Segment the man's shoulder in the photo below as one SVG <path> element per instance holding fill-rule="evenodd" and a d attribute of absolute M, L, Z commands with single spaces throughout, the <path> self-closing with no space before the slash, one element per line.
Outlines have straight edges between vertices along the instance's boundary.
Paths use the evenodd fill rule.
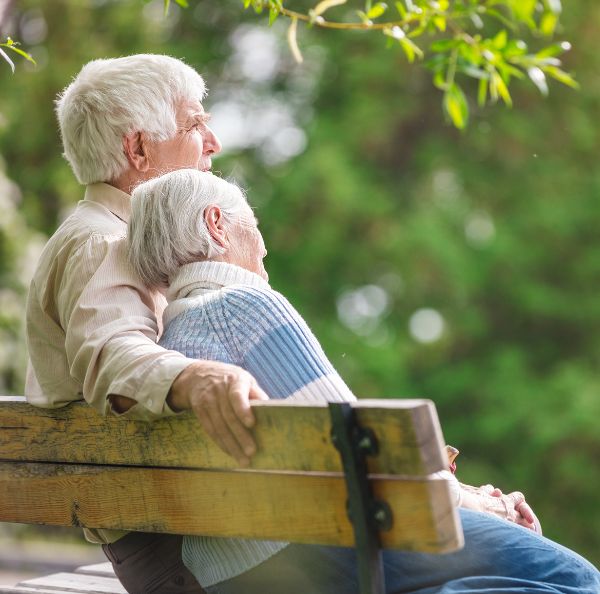
<path fill-rule="evenodd" d="M 126 224 L 117 217 L 99 205 L 88 201 L 81 201 L 50 238 L 43 249 L 41 259 L 58 257 L 58 254 L 69 255 L 77 251 L 85 245 L 91 243 L 110 243 L 126 238 Z"/>

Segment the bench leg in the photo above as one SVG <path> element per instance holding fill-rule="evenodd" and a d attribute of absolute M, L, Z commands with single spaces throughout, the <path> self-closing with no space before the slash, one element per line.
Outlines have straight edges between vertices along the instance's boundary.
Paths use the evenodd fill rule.
<path fill-rule="evenodd" d="M 330 403 L 329 407 L 332 426 L 332 441 L 340 453 L 345 475 L 348 494 L 348 514 L 354 529 L 358 565 L 359 587 L 360 594 L 385 594 L 385 582 L 379 536 L 379 531 L 391 529 L 392 515 L 389 506 L 383 501 L 377 500 L 373 497 L 367 474 L 366 455 L 377 455 L 378 448 L 376 436 L 370 429 L 360 427 L 357 423 L 354 411 L 348 403 Z"/>

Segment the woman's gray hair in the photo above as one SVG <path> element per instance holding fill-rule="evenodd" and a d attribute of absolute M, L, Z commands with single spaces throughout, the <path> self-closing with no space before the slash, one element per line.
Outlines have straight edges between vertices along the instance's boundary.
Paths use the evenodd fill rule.
<path fill-rule="evenodd" d="M 168 286 L 169 280 L 181 265 L 212 258 L 225 252 L 224 248 L 216 243 L 210 235 L 204 219 L 204 213 L 207 207 L 212 205 L 220 207 L 226 225 L 231 225 L 248 206 L 244 195 L 240 188 L 210 173 L 189 169 L 174 171 L 141 184 L 132 192 L 132 213 L 128 228 L 129 260 L 136 272 L 148 287 Z"/>
<path fill-rule="evenodd" d="M 141 54 L 121 58 L 94 60 L 85 65 L 75 79 L 59 96 L 56 102 L 56 108 L 64 149 L 64 154 L 79 182 L 83 184 L 113 181 L 127 168 L 127 160 L 123 148 L 123 137 L 132 132 L 145 132 L 151 141 L 163 141 L 172 138 L 177 131 L 176 108 L 179 101 L 201 101 L 206 93 L 204 81 L 194 69 L 177 59 L 162 55 Z"/>

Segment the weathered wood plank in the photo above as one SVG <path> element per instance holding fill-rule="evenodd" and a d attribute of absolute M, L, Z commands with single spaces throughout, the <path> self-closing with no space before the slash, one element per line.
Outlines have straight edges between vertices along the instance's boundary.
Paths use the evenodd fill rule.
<path fill-rule="evenodd" d="M 19 584 L 15 592 L 28 592 L 50 591 L 56 594 L 62 592 L 66 593 L 105 594 L 127 594 L 126 590 L 115 577 L 104 577 L 62 572 L 38 578 L 27 580 Z"/>
<path fill-rule="evenodd" d="M 214 445 L 191 415 L 162 419 L 152 423 L 126 420 L 113 416 L 103 417 L 85 403 L 74 403 L 64 408 L 51 410 L 34 408 L 18 397 L 0 397 L 0 460 L 109 464 L 212 469 L 235 468 L 237 464 Z M 370 473 L 427 475 L 447 467 L 439 423 L 434 405 L 428 400 L 359 400 L 354 405 L 360 423 L 370 427 L 381 437 L 379 455 L 369 460 Z M 329 413 L 325 404 L 271 401 L 256 403 L 253 408 L 257 419 L 255 435 L 259 450 L 252 462 L 252 468 L 263 470 L 285 469 L 302 471 L 337 472 L 341 471 L 339 455 L 331 443 Z"/>
<path fill-rule="evenodd" d="M 89 565 L 81 566 L 75 569 L 74 573 L 107 577 L 115 577 L 114 571 L 111 562 L 103 562 Z"/>
<path fill-rule="evenodd" d="M 346 515 L 346 487 L 342 476 L 329 474 L 289 474 L 249 471 L 210 471 L 105 467 L 4 462 L 0 466 L 0 521 L 174 533 L 255 538 L 350 546 L 355 545 L 352 529 Z M 382 534 L 383 546 L 390 548 L 435 552 L 452 551 L 462 546 L 462 536 L 456 511 L 452 505 L 447 482 L 433 478 L 406 480 L 378 476 L 373 482 L 374 494 L 390 503 L 395 520 L 394 530 Z"/>

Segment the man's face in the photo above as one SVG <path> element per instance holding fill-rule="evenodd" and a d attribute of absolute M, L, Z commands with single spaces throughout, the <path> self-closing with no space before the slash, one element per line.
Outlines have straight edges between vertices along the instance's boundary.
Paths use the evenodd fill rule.
<path fill-rule="evenodd" d="M 174 138 L 166 141 L 148 143 L 148 156 L 150 163 L 150 170 L 157 175 L 180 169 L 189 168 L 207 172 L 211 167 L 211 156 L 221 151 L 221 145 L 218 139 L 208 125 L 209 115 L 205 113 L 200 101 L 186 101 L 179 104 L 176 111 L 176 116 L 178 129 Z"/>

